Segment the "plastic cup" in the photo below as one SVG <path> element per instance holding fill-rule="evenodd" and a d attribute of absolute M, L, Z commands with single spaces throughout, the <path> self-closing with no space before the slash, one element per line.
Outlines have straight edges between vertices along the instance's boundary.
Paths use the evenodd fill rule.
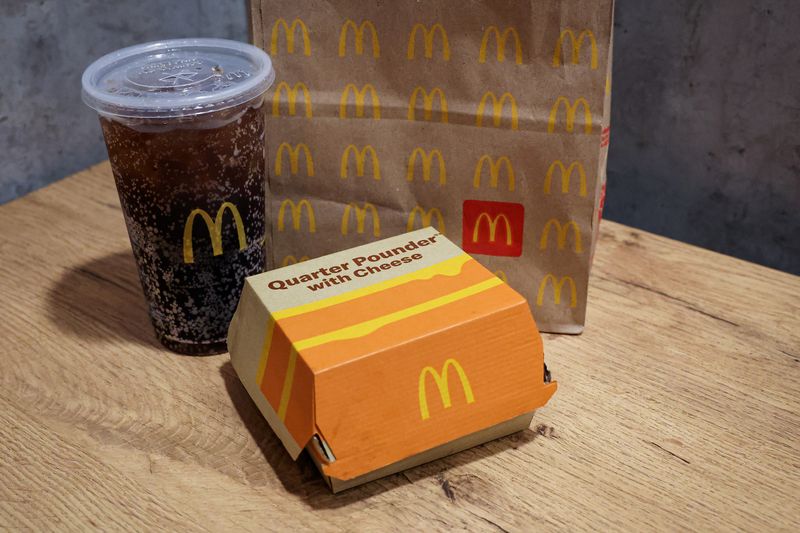
<path fill-rule="evenodd" d="M 175 352 L 196 355 L 226 352 L 227 329 L 237 304 L 245 277 L 265 270 L 265 162 L 264 94 L 275 78 L 270 58 L 255 46 L 220 39 L 189 39 L 157 42 L 126 48 L 102 57 L 87 68 L 82 79 L 84 102 L 98 112 L 119 197 L 153 326 L 160 343 Z"/>

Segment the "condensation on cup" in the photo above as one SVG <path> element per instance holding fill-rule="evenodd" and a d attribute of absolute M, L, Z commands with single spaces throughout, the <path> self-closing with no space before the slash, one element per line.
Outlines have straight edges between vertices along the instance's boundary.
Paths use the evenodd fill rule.
<path fill-rule="evenodd" d="M 157 42 L 126 48 L 100 58 L 85 70 L 82 80 L 84 102 L 98 112 L 130 240 L 156 335 L 163 345 L 179 353 L 198 355 L 225 352 L 227 329 L 238 302 L 244 278 L 265 270 L 265 132 L 264 95 L 276 77 L 269 57 L 258 48 L 243 43 L 216 39 L 188 39 Z"/>

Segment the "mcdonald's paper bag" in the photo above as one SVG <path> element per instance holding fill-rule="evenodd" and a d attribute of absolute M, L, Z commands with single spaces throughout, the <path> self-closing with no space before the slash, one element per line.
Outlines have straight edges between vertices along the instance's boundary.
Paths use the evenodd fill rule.
<path fill-rule="evenodd" d="M 269 218 L 271 222 L 270 267 L 285 265 L 431 224 L 450 237 L 528 299 L 542 331 L 576 333 L 583 330 L 590 267 L 600 219 L 609 129 L 613 0 L 472 1 L 412 0 L 377 2 L 358 0 L 252 0 L 253 39 L 273 57 L 277 74 L 268 105 Z"/>
<path fill-rule="evenodd" d="M 294 459 L 306 447 L 334 492 L 527 428 L 535 410 L 547 403 L 558 387 L 547 376 L 541 339 L 529 308 L 522 296 L 433 228 L 425 228 L 247 278 L 229 333 L 228 344 L 235 370 L 258 407 Z M 486 355 L 502 354 L 502 359 Z"/>

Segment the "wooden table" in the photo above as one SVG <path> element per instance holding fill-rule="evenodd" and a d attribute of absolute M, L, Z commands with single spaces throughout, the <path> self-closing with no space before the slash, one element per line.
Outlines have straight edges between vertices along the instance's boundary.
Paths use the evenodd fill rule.
<path fill-rule="evenodd" d="M 422 529 L 517 530 L 542 529 L 799 529 L 800 519 L 800 278 L 604 221 L 591 284 L 587 331 L 580 337 L 545 335 L 546 361 L 561 386 L 550 404 L 538 412 L 527 431 L 335 496 L 329 492 L 307 456 L 293 463 L 245 393 L 225 355 L 203 358 L 181 357 L 165 351 L 154 341 L 108 164 L 101 164 L 0 208 L 0 529 L 270 529 Z"/>

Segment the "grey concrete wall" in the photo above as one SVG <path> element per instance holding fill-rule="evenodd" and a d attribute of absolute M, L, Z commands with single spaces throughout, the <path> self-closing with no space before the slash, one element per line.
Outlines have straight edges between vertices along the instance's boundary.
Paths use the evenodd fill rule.
<path fill-rule="evenodd" d="M 606 218 L 800 274 L 800 44 L 796 36 L 800 21 L 800 3 L 795 0 L 687 0 L 663 1 L 617 0 L 613 122 Z M 123 46 L 155 39 L 196 35 L 247 39 L 245 0 L 120 0 L 113 2 L 97 0 L 0 0 L 0 66 L 5 75 L 0 87 L 0 204 L 105 158 L 105 151 L 95 116 L 81 103 L 78 88 L 82 69 L 96 57 Z"/>
<path fill-rule="evenodd" d="M 80 78 L 85 67 L 98 57 L 122 47 L 159 39 L 198 36 L 248 39 L 246 0 L 223 1 L 219 0 L 0 0 L 0 70 L 3 74 L 0 93 L 0 204 L 107 158 L 96 114 L 82 103 L 80 96 Z"/>
<path fill-rule="evenodd" d="M 665 1 L 617 0 L 615 39 L 612 131 L 606 217 L 705 247 L 800 274 L 800 38 L 800 3 L 796 0 L 685 0 Z"/>

